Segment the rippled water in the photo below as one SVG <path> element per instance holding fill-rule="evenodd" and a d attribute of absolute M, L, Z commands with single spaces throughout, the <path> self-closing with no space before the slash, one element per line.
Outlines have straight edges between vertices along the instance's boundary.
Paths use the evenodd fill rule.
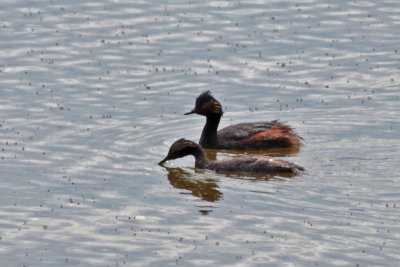
<path fill-rule="evenodd" d="M 400 46 L 400 2 L 396 0 L 366 1 L 187 1 L 3 1 L 0 14 L 0 266 L 60 266 L 169 265 L 320 265 L 397 265 L 400 246 L 399 208 Z M 189 157 L 170 162 L 164 168 L 157 165 L 175 140 L 182 137 L 198 141 L 205 120 L 202 116 L 182 116 L 193 107 L 196 95 L 209 88 L 225 108 L 221 127 L 240 122 L 279 119 L 293 126 L 304 139 L 302 151 L 286 159 L 305 167 L 308 173 L 291 178 L 226 175 L 194 169 L 194 161 Z M 221 158 L 236 156 L 226 152 L 211 151 L 210 156 Z"/>

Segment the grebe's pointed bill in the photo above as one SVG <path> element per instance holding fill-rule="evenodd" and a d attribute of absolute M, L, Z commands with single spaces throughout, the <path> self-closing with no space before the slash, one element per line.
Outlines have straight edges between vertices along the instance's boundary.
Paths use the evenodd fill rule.
<path fill-rule="evenodd" d="M 164 159 L 159 162 L 158 164 L 161 165 L 170 159 L 168 154 Z"/>
<path fill-rule="evenodd" d="M 196 110 L 194 109 L 191 111 L 183 114 L 186 115 L 192 114 L 196 113 Z"/>

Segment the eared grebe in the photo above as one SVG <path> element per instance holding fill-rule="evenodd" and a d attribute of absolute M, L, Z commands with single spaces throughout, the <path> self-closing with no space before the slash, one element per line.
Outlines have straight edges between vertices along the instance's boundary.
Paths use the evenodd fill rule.
<path fill-rule="evenodd" d="M 200 145 L 192 141 L 182 138 L 173 143 L 170 148 L 168 154 L 159 164 L 162 164 L 167 161 L 170 160 L 183 157 L 189 155 L 193 155 L 195 158 L 195 167 L 203 169 L 208 169 L 219 172 L 233 172 L 256 173 L 263 173 L 267 174 L 280 173 L 296 173 L 299 171 L 304 171 L 304 168 L 295 164 L 265 156 L 246 156 L 223 160 L 209 161 L 206 157 L 204 152 Z"/>
<path fill-rule="evenodd" d="M 212 95 L 210 91 L 205 91 L 198 96 L 193 110 L 184 114 L 186 115 L 195 113 L 206 117 L 206 123 L 203 129 L 199 143 L 204 148 L 231 149 L 247 150 L 256 149 L 283 148 L 293 148 L 297 150 L 301 144 L 301 137 L 294 133 L 292 128 L 276 120 L 269 122 L 262 122 L 242 123 L 229 126 L 217 131 L 220 120 L 223 114 L 221 105 Z"/>

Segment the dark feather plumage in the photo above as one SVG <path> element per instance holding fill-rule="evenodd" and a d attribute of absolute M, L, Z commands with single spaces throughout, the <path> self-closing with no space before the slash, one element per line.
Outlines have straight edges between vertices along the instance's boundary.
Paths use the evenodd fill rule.
<path fill-rule="evenodd" d="M 195 113 L 201 115 L 206 116 L 207 120 L 200 139 L 200 145 L 205 148 L 230 149 L 248 150 L 255 149 L 284 148 L 293 148 L 298 150 L 301 144 L 301 138 L 295 133 L 291 127 L 276 120 L 269 122 L 259 122 L 243 123 L 232 125 L 217 131 L 219 123 L 223 113 L 221 104 L 216 100 L 210 91 L 205 91 L 197 97 L 195 107 L 192 111 L 185 114 L 191 114 Z"/>
<path fill-rule="evenodd" d="M 159 163 L 161 164 L 165 162 L 165 161 L 182 157 L 189 155 L 193 155 L 195 158 L 195 165 L 199 168 L 213 170 L 217 172 L 232 172 L 255 173 L 275 174 L 280 173 L 296 173 L 300 171 L 304 171 L 304 168 L 292 163 L 269 157 L 261 156 L 246 156 L 223 160 L 211 161 L 207 159 L 203 150 L 200 145 L 192 141 L 184 139 L 180 139 L 172 144 L 168 154 L 166 158 Z"/>

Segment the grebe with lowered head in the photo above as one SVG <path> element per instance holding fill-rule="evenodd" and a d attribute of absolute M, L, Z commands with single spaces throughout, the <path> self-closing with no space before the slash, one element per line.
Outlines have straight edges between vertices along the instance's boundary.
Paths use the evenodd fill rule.
<path fill-rule="evenodd" d="M 167 156 L 158 163 L 161 164 L 169 160 L 180 158 L 189 155 L 193 155 L 195 158 L 195 167 L 203 169 L 207 169 L 219 172 L 232 172 L 255 173 L 275 174 L 280 173 L 292 173 L 296 174 L 300 171 L 305 171 L 304 168 L 295 164 L 265 156 L 246 156 L 223 160 L 209 161 L 206 157 L 202 147 L 198 144 L 192 141 L 182 138 L 173 143 L 170 148 Z"/>

